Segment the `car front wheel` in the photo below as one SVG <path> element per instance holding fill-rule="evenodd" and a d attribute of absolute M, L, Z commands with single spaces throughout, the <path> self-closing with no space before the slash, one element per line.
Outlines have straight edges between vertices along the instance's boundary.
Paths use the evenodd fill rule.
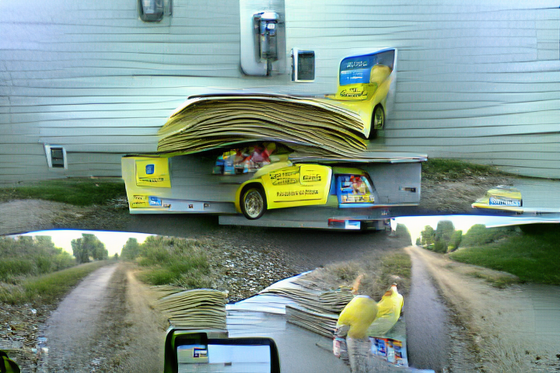
<path fill-rule="evenodd" d="M 242 195 L 240 203 L 242 212 L 246 218 L 252 220 L 260 218 L 264 214 L 266 210 L 266 197 L 262 188 L 258 187 L 250 187 L 245 189 Z"/>
<path fill-rule="evenodd" d="M 383 108 L 381 105 L 377 105 L 374 109 L 372 116 L 371 126 L 370 131 L 369 139 L 375 139 L 377 136 L 377 132 L 378 130 L 382 130 L 384 128 L 385 120 L 385 116 Z"/>

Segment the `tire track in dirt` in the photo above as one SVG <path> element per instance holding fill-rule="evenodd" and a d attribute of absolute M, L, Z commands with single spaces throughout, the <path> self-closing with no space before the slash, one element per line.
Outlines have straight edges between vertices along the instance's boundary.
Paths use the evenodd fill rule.
<path fill-rule="evenodd" d="M 139 283 L 125 263 L 120 263 L 98 269 L 88 276 L 63 300 L 46 323 L 45 335 L 47 339 L 48 354 L 43 357 L 38 370 L 40 372 L 145 372 L 161 371 L 163 365 L 163 346 L 165 335 L 165 320 L 161 314 L 153 309 L 152 305 L 157 297 L 147 286 Z"/>
<path fill-rule="evenodd" d="M 43 364 L 44 371 L 51 372 L 90 372 L 99 346 L 96 346 L 96 340 L 92 338 L 105 320 L 101 316 L 104 310 L 110 306 L 108 297 L 109 285 L 118 265 L 111 265 L 98 269 L 89 275 L 69 294 L 64 299 L 53 313 L 47 322 L 45 333 L 47 338 L 48 354 Z"/>
<path fill-rule="evenodd" d="M 407 327 L 408 358 L 412 366 L 422 369 L 432 369 L 439 373 L 447 367 L 449 339 L 448 323 L 449 319 L 448 311 L 441 296 L 439 295 L 431 277 L 424 263 L 411 252 L 412 266 L 411 288 L 409 296 L 405 301 Z"/>
<path fill-rule="evenodd" d="M 464 360 L 470 360 L 468 371 L 493 372 L 547 372 L 560 370 L 560 317 L 560 287 L 556 286 L 530 284 L 514 285 L 504 289 L 495 288 L 484 281 L 466 274 L 476 271 L 500 275 L 499 272 L 480 267 L 454 262 L 444 256 L 413 246 L 405 249 L 409 254 L 423 262 L 437 283 L 441 293 L 457 314 L 458 319 L 465 328 L 458 336 L 467 346 L 466 355 L 450 356 L 451 372 L 464 372 Z M 452 340 L 451 347 L 456 342 Z"/>

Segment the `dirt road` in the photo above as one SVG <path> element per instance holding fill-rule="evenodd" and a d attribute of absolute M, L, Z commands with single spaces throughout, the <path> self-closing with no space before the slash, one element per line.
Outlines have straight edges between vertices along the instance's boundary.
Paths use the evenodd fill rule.
<path fill-rule="evenodd" d="M 560 370 L 560 287 L 554 286 L 524 284 L 511 286 L 504 289 L 499 289 L 476 277 L 487 276 L 499 276 L 504 274 L 484 268 L 453 262 L 444 256 L 414 246 L 406 249 L 414 261 L 418 261 L 424 264 L 437 283 L 443 296 L 456 314 L 456 332 L 451 334 L 451 347 L 450 370 L 454 372 L 547 372 Z M 462 344 L 467 349 L 460 349 Z"/>
<path fill-rule="evenodd" d="M 63 300 L 47 322 L 45 333 L 47 340 L 48 354 L 43 355 L 38 371 L 43 372 L 105 372 L 160 371 L 163 365 L 163 344 L 165 332 L 165 322 L 159 313 L 150 308 L 155 298 L 148 287 L 136 281 L 129 268 L 124 264 L 116 264 L 99 269 L 87 277 Z"/>
<path fill-rule="evenodd" d="M 448 366 L 449 342 L 449 317 L 447 308 L 433 283 L 432 278 L 424 263 L 420 260 L 412 260 L 412 281 L 410 293 L 405 302 L 406 309 L 408 356 L 410 362 L 417 368 L 429 368 L 439 372 Z"/>

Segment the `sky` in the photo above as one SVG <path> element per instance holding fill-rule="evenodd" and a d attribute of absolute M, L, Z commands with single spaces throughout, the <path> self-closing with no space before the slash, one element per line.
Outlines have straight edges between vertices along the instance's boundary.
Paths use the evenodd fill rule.
<path fill-rule="evenodd" d="M 97 231 L 76 230 L 49 230 L 45 231 L 38 231 L 22 234 L 25 236 L 51 236 L 56 247 L 62 248 L 71 254 L 72 254 L 71 240 L 81 238 L 83 233 L 90 234 L 95 234 L 100 241 L 105 244 L 105 248 L 108 250 L 109 256 L 114 256 L 115 252 L 120 255 L 123 246 L 130 237 L 136 238 L 139 243 L 143 243 L 146 238 L 152 235 L 148 234 L 125 232 Z"/>

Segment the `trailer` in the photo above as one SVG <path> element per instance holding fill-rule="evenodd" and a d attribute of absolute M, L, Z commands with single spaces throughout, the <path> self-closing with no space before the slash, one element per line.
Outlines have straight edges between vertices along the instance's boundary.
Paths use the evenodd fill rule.
<path fill-rule="evenodd" d="M 426 160 L 426 156 L 422 155 L 376 152 L 368 153 L 359 159 L 298 158 L 297 154 L 267 154 L 267 149 L 288 148 L 282 144 L 271 142 L 254 142 L 231 149 L 222 148 L 195 154 L 175 155 L 171 154 L 131 155 L 122 158 L 122 173 L 125 184 L 131 214 L 182 214 L 191 213 L 219 215 L 219 224 L 273 227 L 291 227 L 337 229 L 386 229 L 390 218 L 409 214 L 419 204 L 421 192 L 421 162 Z"/>

